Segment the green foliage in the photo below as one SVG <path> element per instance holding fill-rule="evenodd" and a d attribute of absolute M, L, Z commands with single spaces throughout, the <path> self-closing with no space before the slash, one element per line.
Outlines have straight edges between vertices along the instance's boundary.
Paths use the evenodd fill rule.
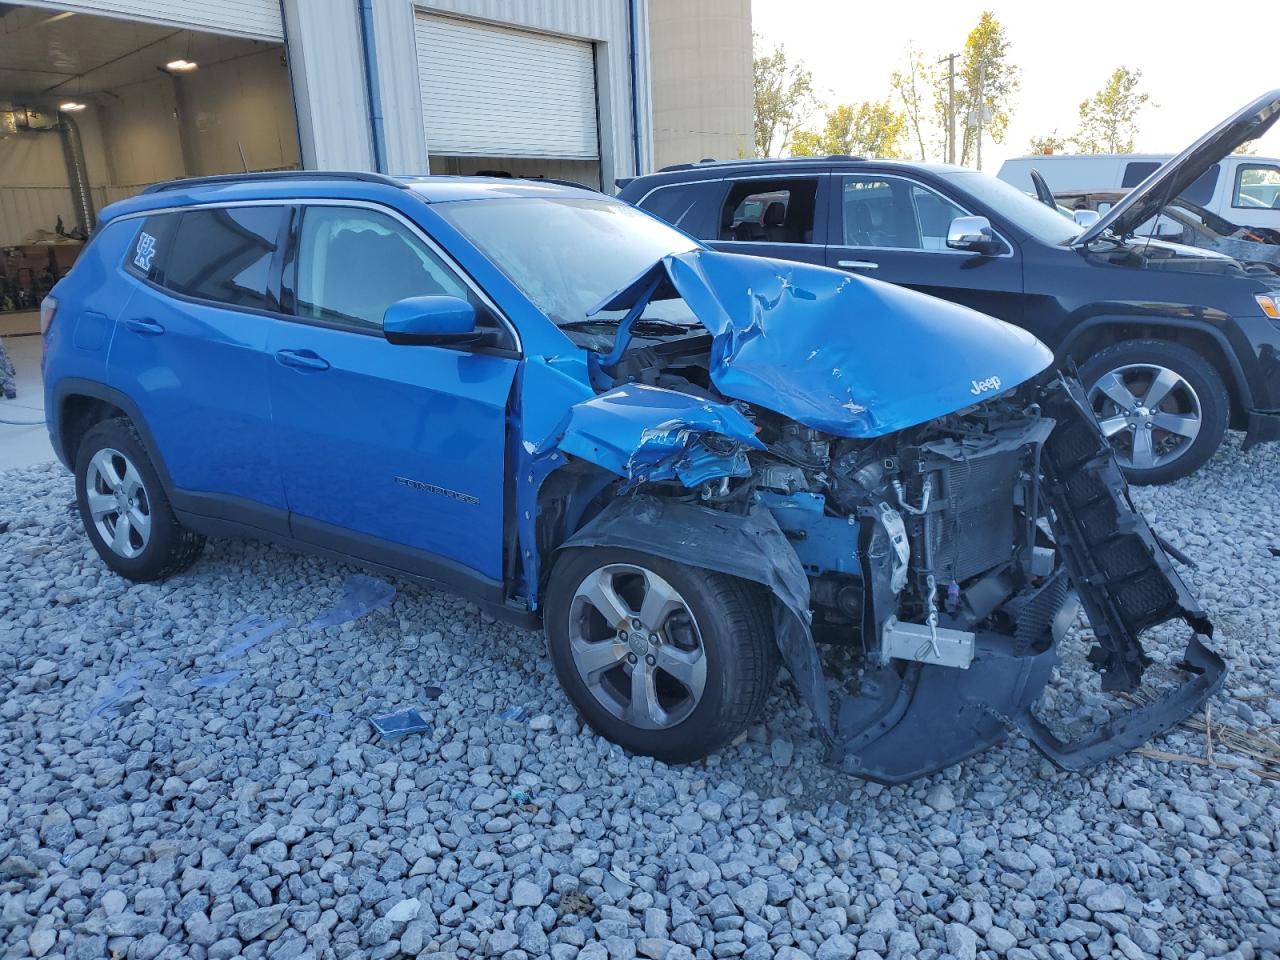
<path fill-rule="evenodd" d="M 817 108 L 811 73 L 800 60 L 792 62 L 782 46 L 777 46 L 762 52 L 761 39 L 757 34 L 754 38 L 756 50 L 753 66 L 755 116 L 754 121 L 756 156 L 767 157 L 785 151 L 793 135 Z"/>
<path fill-rule="evenodd" d="M 1131 71 L 1120 65 L 1112 73 L 1104 87 L 1091 98 L 1082 102 L 1079 108 L 1080 126 L 1073 139 L 1076 148 L 1082 153 L 1132 153 L 1137 131 L 1136 117 L 1149 100 L 1148 93 L 1137 91 L 1142 75 L 1140 69 Z"/>
<path fill-rule="evenodd" d="M 927 132 L 929 141 L 935 139 L 931 131 L 929 116 L 930 104 L 926 101 L 930 91 L 938 83 L 937 72 L 926 63 L 920 53 L 912 47 L 908 47 L 905 66 L 891 74 L 890 87 L 901 106 L 903 115 L 911 135 L 916 142 L 919 160 L 924 161 L 928 159 Z"/>
<path fill-rule="evenodd" d="M 866 101 L 855 105 L 849 104 L 838 105 L 826 114 L 824 125 L 820 131 L 799 131 L 792 137 L 790 153 L 794 156 L 820 156 L 830 154 L 845 154 L 887 158 L 905 158 L 902 143 L 908 132 L 907 118 L 886 102 Z"/>
<path fill-rule="evenodd" d="M 1009 42 L 1003 26 L 991 11 L 985 11 L 966 39 L 962 64 L 957 79 L 957 116 L 962 126 L 958 154 L 958 163 L 967 164 L 976 156 L 979 125 L 978 112 L 983 112 L 982 132 L 994 142 L 1002 143 L 1009 123 L 1014 98 L 1020 83 L 1020 69 L 1009 61 Z M 947 93 L 944 78 L 939 95 L 945 106 Z"/>
<path fill-rule="evenodd" d="M 1028 153 L 1032 155 L 1049 155 L 1064 152 L 1067 147 L 1067 139 L 1058 135 L 1055 129 L 1048 135 L 1031 137 L 1028 148 Z"/>

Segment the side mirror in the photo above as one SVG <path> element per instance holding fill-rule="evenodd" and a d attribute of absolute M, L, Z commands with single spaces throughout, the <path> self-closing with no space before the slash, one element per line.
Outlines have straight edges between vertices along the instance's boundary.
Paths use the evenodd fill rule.
<path fill-rule="evenodd" d="M 1084 229 L 1088 229 L 1098 222 L 1101 216 L 1097 211 L 1088 209 L 1080 209 L 1074 211 L 1073 218 L 1076 224 Z"/>
<path fill-rule="evenodd" d="M 987 218 L 980 216 L 962 216 L 954 219 L 949 227 L 946 243 L 949 248 L 970 251 L 986 255 L 994 254 L 1002 250 L 1002 243 L 996 237 Z"/>
<path fill-rule="evenodd" d="M 472 304 L 460 298 L 448 296 L 424 296 L 402 299 L 388 307 L 383 316 L 383 335 L 389 343 L 405 345 L 471 346 L 484 344 L 490 336 L 489 332 L 476 330 L 476 312 Z"/>

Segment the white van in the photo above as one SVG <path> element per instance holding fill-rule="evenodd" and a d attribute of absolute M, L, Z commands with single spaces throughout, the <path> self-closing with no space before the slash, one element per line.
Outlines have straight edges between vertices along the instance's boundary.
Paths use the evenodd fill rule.
<path fill-rule="evenodd" d="M 1242 155 L 1230 155 L 1212 166 L 1182 193 L 1183 197 L 1240 226 L 1280 228 L 1280 160 Z M 1038 170 L 1053 193 L 1127 190 L 1138 185 L 1173 156 L 1144 154 L 1110 155 L 1078 155 L 1057 154 L 1014 158 L 1005 161 L 997 176 L 1027 193 L 1035 193 L 1030 170 Z"/>

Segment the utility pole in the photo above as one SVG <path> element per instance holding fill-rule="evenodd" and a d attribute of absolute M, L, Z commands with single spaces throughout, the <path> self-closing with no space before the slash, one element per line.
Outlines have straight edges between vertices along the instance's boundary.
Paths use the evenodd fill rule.
<path fill-rule="evenodd" d="M 986 64 L 982 63 L 979 67 L 978 83 L 976 165 L 978 170 L 982 171 L 982 151 L 983 129 L 986 112 L 985 97 L 985 80 Z"/>
<path fill-rule="evenodd" d="M 955 60 L 959 54 L 952 53 L 939 60 L 938 63 L 946 62 L 948 66 L 948 120 L 947 143 L 947 162 L 953 165 L 956 161 L 955 78 Z"/>

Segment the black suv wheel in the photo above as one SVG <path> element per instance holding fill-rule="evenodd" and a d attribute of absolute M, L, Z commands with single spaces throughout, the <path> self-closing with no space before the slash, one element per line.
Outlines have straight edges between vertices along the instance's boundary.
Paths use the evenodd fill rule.
<path fill-rule="evenodd" d="M 605 548 L 566 551 L 555 565 L 548 590 L 545 625 L 550 654 L 560 682 L 579 713 L 601 735 L 631 751 L 674 763 L 696 760 L 716 751 L 742 732 L 762 711 L 776 672 L 777 658 L 767 600 L 758 588 L 734 578 L 633 551 Z"/>
<path fill-rule="evenodd" d="M 189 568 L 201 554 L 206 538 L 183 527 L 176 519 L 155 470 L 132 423 L 123 417 L 100 422 L 88 431 L 79 445 L 75 464 L 76 498 L 84 527 L 100 557 L 115 572 L 133 581 L 160 580 Z"/>
<path fill-rule="evenodd" d="M 1228 427 L 1229 399 L 1225 385 L 1213 365 L 1184 344 L 1158 340 L 1133 340 L 1114 344 L 1100 351 L 1080 367 L 1080 375 L 1103 433 L 1110 439 L 1124 473 L 1134 484 L 1161 484 L 1186 476 L 1202 466 L 1219 447 Z"/>

